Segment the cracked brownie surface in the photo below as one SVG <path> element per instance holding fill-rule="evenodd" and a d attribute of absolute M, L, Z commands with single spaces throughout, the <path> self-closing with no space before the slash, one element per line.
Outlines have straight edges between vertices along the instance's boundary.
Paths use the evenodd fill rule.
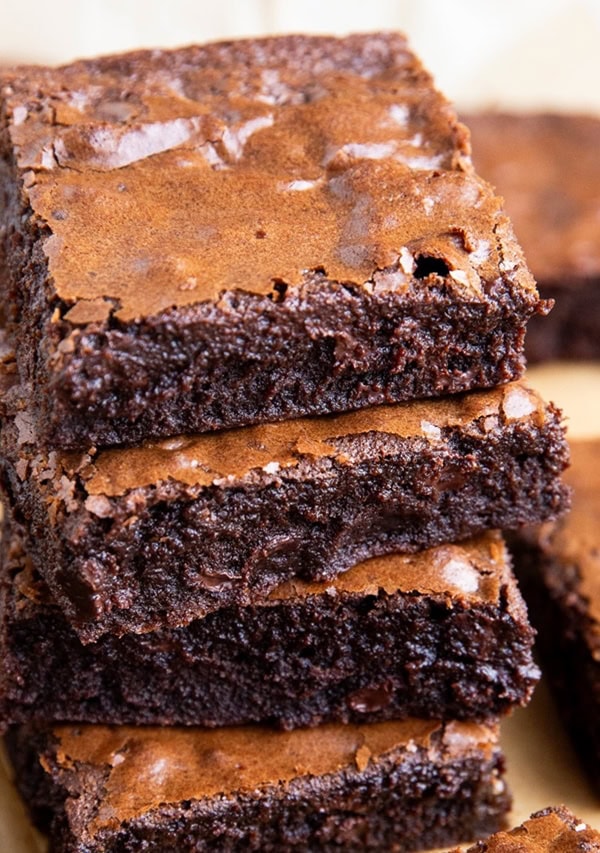
<path fill-rule="evenodd" d="M 254 727 L 209 730 L 141 727 L 66 726 L 37 730 L 25 727 L 12 732 L 9 741 L 19 786 L 38 823 L 49 828 L 56 853 L 109 853 L 175 849 L 179 851 L 318 850 L 390 850 L 394 853 L 447 845 L 483 836 L 502 827 L 511 801 L 503 777 L 504 759 L 498 745 L 498 725 L 414 720 L 365 725 L 331 725 L 285 733 Z"/>
<path fill-rule="evenodd" d="M 498 197 L 472 171 L 466 132 L 400 35 L 384 34 L 339 39 L 303 36 L 227 43 L 169 51 L 150 51 L 75 63 L 59 69 L 21 68 L 3 75 L 0 184 L 5 201 L 1 236 L 6 269 L 2 284 L 21 381 L 30 384 L 37 435 L 57 446 L 81 448 L 334 411 L 490 386 L 516 378 L 523 370 L 522 349 L 525 323 L 532 314 L 544 310 Z"/>
<path fill-rule="evenodd" d="M 501 831 L 469 848 L 465 853 L 600 853 L 600 833 L 576 817 L 570 810 L 563 806 L 554 806 L 537 811 L 521 825 L 509 831 Z M 450 853 L 459 853 L 458 849 Z"/>

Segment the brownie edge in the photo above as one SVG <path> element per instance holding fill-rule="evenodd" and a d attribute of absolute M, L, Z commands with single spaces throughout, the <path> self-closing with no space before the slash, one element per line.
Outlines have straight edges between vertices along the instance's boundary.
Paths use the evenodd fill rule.
<path fill-rule="evenodd" d="M 480 720 L 498 716 L 529 700 L 539 674 L 532 658 L 533 634 L 499 534 L 490 533 L 462 544 L 446 545 L 413 555 L 390 555 L 357 565 L 331 581 L 316 583 L 287 582 L 259 605 L 221 609 L 184 627 L 116 637 L 109 634 L 84 646 L 52 600 L 24 552 L 17 526 L 11 521 L 11 532 L 5 529 L 0 592 L 0 724 L 66 722 L 221 726 L 268 722 L 287 729 L 333 721 L 361 723 L 410 717 Z"/>
<path fill-rule="evenodd" d="M 563 519 L 513 535 L 511 543 L 518 577 L 527 600 L 533 622 L 538 631 L 538 643 L 544 672 L 548 677 L 562 715 L 581 760 L 597 790 L 600 791 L 600 539 L 598 524 L 600 516 L 600 440 L 593 439 L 571 441 L 571 467 L 567 470 L 565 479 L 573 489 L 572 509 Z"/>
<path fill-rule="evenodd" d="M 568 492 L 559 479 L 568 457 L 560 413 L 520 382 L 498 388 L 435 400 L 397 404 L 334 417 L 298 420 L 195 436 L 184 436 L 137 447 L 92 451 L 88 454 L 41 453 L 28 430 L 27 410 L 4 421 L 0 462 L 9 502 L 28 534 L 27 551 L 55 600 L 85 643 L 107 633 L 123 634 L 184 625 L 222 607 L 260 603 L 277 585 L 288 580 L 327 580 L 366 558 L 389 553 L 412 553 L 437 544 L 465 539 L 491 528 L 512 528 L 556 517 L 568 504 Z"/>
<path fill-rule="evenodd" d="M 8 740 L 18 784 L 38 824 L 49 830 L 55 853 L 116 853 L 120 851 L 228 851 L 372 850 L 409 851 L 452 844 L 486 835 L 503 826 L 510 799 L 503 777 L 504 760 L 498 746 L 498 726 L 410 721 L 362 726 L 328 726 L 282 734 L 259 728 L 200 730 L 87 727 L 12 731 Z"/>
<path fill-rule="evenodd" d="M 523 341 L 527 319 L 545 311 L 499 198 L 473 174 L 466 131 L 400 34 L 386 33 L 334 38 L 303 36 L 250 40 L 101 58 L 54 69 L 28 67 L 6 72 L 0 103 L 0 191 L 5 196 L 2 249 L 6 273 L 0 280 L 22 383 L 32 383 L 31 407 L 39 443 L 75 449 L 213 430 L 490 387 L 518 378 L 524 370 Z"/>
<path fill-rule="evenodd" d="M 487 839 L 479 841 L 471 848 L 465 853 L 600 853 L 600 833 L 578 818 L 564 806 L 554 806 L 537 811 L 520 826 L 508 831 L 502 831 Z M 450 853 L 461 853 L 458 849 Z"/>

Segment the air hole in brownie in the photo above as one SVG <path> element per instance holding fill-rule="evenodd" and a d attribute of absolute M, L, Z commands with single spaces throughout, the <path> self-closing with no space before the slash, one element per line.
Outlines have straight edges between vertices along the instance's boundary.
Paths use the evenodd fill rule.
<path fill-rule="evenodd" d="M 315 657 L 317 650 L 311 646 L 307 646 L 303 648 L 299 651 L 299 656 L 308 660 L 312 660 Z"/>
<path fill-rule="evenodd" d="M 275 292 L 273 297 L 276 302 L 282 302 L 285 298 L 288 287 L 287 283 L 283 281 L 279 280 L 273 280 L 273 289 Z"/>
<path fill-rule="evenodd" d="M 436 257 L 422 255 L 416 257 L 415 264 L 414 277 L 418 279 L 422 279 L 432 274 L 436 274 L 442 277 L 448 276 L 449 272 L 449 268 L 447 264 L 443 259 Z"/>

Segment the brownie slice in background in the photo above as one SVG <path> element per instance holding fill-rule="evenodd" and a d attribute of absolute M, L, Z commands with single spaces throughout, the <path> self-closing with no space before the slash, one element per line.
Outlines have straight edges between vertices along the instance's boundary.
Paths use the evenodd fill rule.
<path fill-rule="evenodd" d="M 467 850 L 466 853 L 600 853 L 600 833 L 576 817 L 564 806 L 546 808 L 535 813 L 520 826 L 508 831 L 502 831 L 485 840 L 481 840 L 475 845 Z"/>
<path fill-rule="evenodd" d="M 370 556 L 393 552 L 411 552 L 502 526 L 508 528 L 556 517 L 568 504 L 568 492 L 559 479 L 568 457 L 560 414 L 519 382 L 491 390 L 429 401 L 401 404 L 335 417 L 299 420 L 146 444 L 138 447 L 75 453 L 42 452 L 33 442 L 26 410 L 6 420 L 2 434 L 3 478 L 16 519 L 27 528 L 29 555 L 57 603 L 86 643 L 108 632 L 119 634 L 182 625 L 222 607 L 260 602 L 285 579 L 324 580 Z"/>
<path fill-rule="evenodd" d="M 556 299 L 556 304 L 546 320 L 533 319 L 527 330 L 525 353 L 531 361 L 561 358 L 600 359 L 600 164 L 597 156 L 600 145 L 600 118 L 580 115 L 558 114 L 509 114 L 492 112 L 462 116 L 472 132 L 473 158 L 476 168 L 505 198 L 507 210 L 543 297 Z"/>
<path fill-rule="evenodd" d="M 55 721 L 144 724 L 226 725 L 266 721 L 288 729 L 330 720 L 362 722 L 410 717 L 488 720 L 528 701 L 539 674 L 531 655 L 533 636 L 500 534 L 488 534 L 460 545 L 446 545 L 413 555 L 392 555 L 367 561 L 324 583 L 305 583 L 295 580 L 275 589 L 261 605 L 224 608 L 184 627 L 116 638 L 110 635 L 84 646 L 34 574 L 14 527 L 5 530 L 5 554 L 0 591 L 0 724 Z"/>
<path fill-rule="evenodd" d="M 565 479 L 573 488 L 573 505 L 570 513 L 557 522 L 514 536 L 512 541 L 516 566 L 535 626 L 538 630 L 543 672 L 548 675 L 562 713 L 580 756 L 596 786 L 600 791 L 600 441 L 571 441 L 572 467 L 567 471 Z"/>
<path fill-rule="evenodd" d="M 8 331 L 15 344 L 21 381 L 32 383 L 33 416 L 38 442 L 78 449 L 325 413 L 493 386 L 519 377 L 523 370 L 523 335 L 529 316 L 545 310 L 498 198 L 473 174 L 466 131 L 400 35 L 389 33 L 336 38 L 299 36 L 231 42 L 166 51 L 154 50 L 79 62 L 60 68 L 21 67 L 5 74 L 0 91 L 0 190 L 5 200 L 1 234 L 6 273 L 0 280 L 0 295 L 9 308 Z"/>
<path fill-rule="evenodd" d="M 371 724 L 367 726 L 331 725 L 291 732 L 276 732 L 256 727 L 207 730 L 196 729 L 88 726 L 14 730 L 8 740 L 16 770 L 17 782 L 37 822 L 50 831 L 54 852 L 62 853 L 113 853 L 117 851 L 168 850 L 186 851 L 217 850 L 376 850 L 409 851 L 451 844 L 484 836 L 502 827 L 511 801 L 502 777 L 504 761 L 497 742 L 498 726 L 414 720 Z"/>

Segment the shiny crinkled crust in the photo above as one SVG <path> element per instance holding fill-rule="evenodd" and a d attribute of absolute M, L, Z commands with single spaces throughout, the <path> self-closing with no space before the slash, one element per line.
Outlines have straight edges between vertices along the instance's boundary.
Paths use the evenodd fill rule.
<path fill-rule="evenodd" d="M 451 237 L 458 210 L 469 208 L 471 217 L 467 231 L 445 241 L 447 252 L 483 265 L 496 248 L 478 238 L 475 209 L 494 203 L 490 193 L 469 178 L 468 150 L 462 127 L 400 36 L 386 35 L 338 39 L 307 37 L 133 55 L 116 63 L 106 59 L 55 69 L 19 69 L 5 88 L 8 129 L 24 191 L 36 219 L 46 227 L 43 244 L 53 288 L 67 320 L 77 326 L 106 320 L 111 313 L 123 322 L 219 297 L 223 291 L 237 288 L 258 294 L 274 293 L 273 282 L 301 285 L 308 270 L 323 269 L 329 280 L 362 285 L 394 262 L 403 245 L 407 254 L 390 290 L 410 284 L 413 261 L 408 244 L 430 232 Z M 468 287 L 465 271 L 449 284 Z M 480 290 L 476 274 L 469 285 Z M 217 57 L 228 58 L 219 70 Z"/>
<path fill-rule="evenodd" d="M 54 810 L 50 831 L 55 850 L 67 853 L 162 850 L 172 845 L 179 851 L 228 850 L 364 849 L 407 851 L 451 844 L 488 833 L 503 825 L 510 800 L 503 777 L 503 756 L 498 748 L 498 726 L 412 721 L 364 726 L 331 726 L 283 734 L 256 728 L 204 731 L 200 730 L 88 727 L 15 730 L 10 743 L 20 788 L 38 816 L 48 820 L 49 805 Z"/>
<path fill-rule="evenodd" d="M 498 833 L 488 839 L 480 841 L 466 853 L 584 853 L 600 853 L 600 832 L 575 816 L 570 810 L 563 806 L 555 806 L 539 810 L 521 825 L 509 831 Z M 457 849 L 451 853 L 460 853 Z"/>
<path fill-rule="evenodd" d="M 472 173 L 466 132 L 399 34 L 338 38 L 288 37 L 137 54 L 79 63 L 59 69 L 19 68 L 4 84 L 7 215 L 10 277 L 6 288 L 15 309 L 13 330 L 21 379 L 33 380 L 38 429 L 46 440 L 64 447 L 131 442 L 147 437 L 235 426 L 490 386 L 521 374 L 524 323 L 542 306 L 498 197 Z"/>

